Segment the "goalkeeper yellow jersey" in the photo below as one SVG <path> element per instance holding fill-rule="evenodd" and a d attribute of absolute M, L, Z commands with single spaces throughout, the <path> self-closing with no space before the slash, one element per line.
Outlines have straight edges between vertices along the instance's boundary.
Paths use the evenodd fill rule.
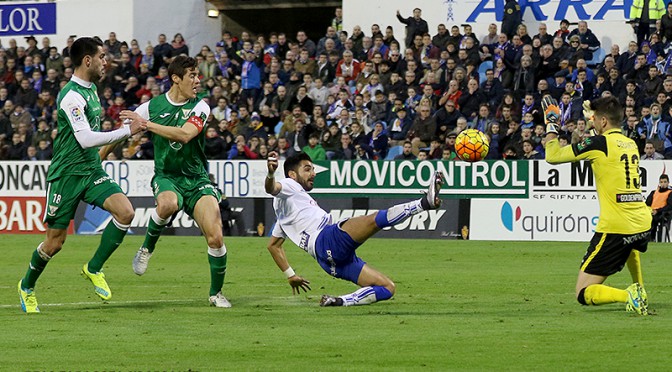
<path fill-rule="evenodd" d="M 633 140 L 623 135 L 620 129 L 610 129 L 601 135 L 586 138 L 581 142 L 569 146 L 561 147 L 557 138 L 546 142 L 546 161 L 552 164 L 571 162 L 582 160 L 590 161 L 594 176 L 600 207 L 599 221 L 596 227 L 596 232 L 602 233 L 629 234 L 641 233 L 650 229 L 652 217 L 645 203 L 640 186 L 639 157 L 638 147 Z"/>

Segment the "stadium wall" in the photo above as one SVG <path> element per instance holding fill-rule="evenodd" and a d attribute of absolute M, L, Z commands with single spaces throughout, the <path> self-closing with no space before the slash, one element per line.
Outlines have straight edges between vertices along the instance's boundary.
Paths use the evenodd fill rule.
<path fill-rule="evenodd" d="M 599 212 L 592 171 L 588 162 L 554 165 L 542 161 L 432 162 L 401 161 L 359 162 L 325 161 L 316 163 L 315 194 L 323 208 L 331 212 L 334 220 L 368 214 L 389 206 L 394 200 L 417 198 L 426 187 L 431 173 L 440 169 L 446 176 L 446 184 L 442 192 L 444 203 L 442 209 L 419 214 L 401 224 L 381 233 L 379 237 L 418 238 L 467 238 L 475 240 L 528 240 L 587 241 L 592 234 Z M 42 233 L 45 229 L 41 221 L 44 210 L 46 179 L 49 161 L 0 162 L 0 233 Z M 272 201 L 262 189 L 267 167 L 264 161 L 246 160 L 225 161 L 218 160 L 209 162 L 209 170 L 215 177 L 217 185 L 229 199 L 233 211 L 240 212 L 244 222 L 244 235 L 267 235 L 274 221 Z M 153 163 L 149 161 L 103 162 L 103 167 L 129 197 L 137 211 L 132 226 L 133 233 L 144 234 L 154 202 L 149 184 L 153 174 Z M 81 204 L 71 230 L 81 234 L 98 234 L 110 219 L 107 212 Z M 647 161 L 640 164 L 644 197 L 658 186 L 658 177 L 672 167 L 672 161 Z M 177 216 L 167 234 L 184 235 L 200 235 L 199 229 L 189 217 L 181 214 Z"/>
<path fill-rule="evenodd" d="M 486 35 L 488 24 L 493 23 L 500 25 L 505 0 L 417 0 L 413 2 L 402 0 L 343 0 L 343 29 L 350 33 L 355 25 L 360 25 L 366 34 L 370 34 L 370 26 L 376 22 L 383 31 L 388 25 L 394 28 L 396 39 L 403 43 L 406 27 L 396 19 L 396 11 L 400 10 L 402 17 L 411 17 L 413 8 L 422 8 L 422 17 L 428 22 L 430 35 L 436 34 L 437 26 L 442 23 L 449 27 L 467 23 L 472 25 L 473 31 L 479 39 Z M 519 0 L 523 13 L 523 19 L 531 36 L 537 34 L 538 24 L 544 21 L 547 25 L 549 34 L 558 30 L 561 19 L 567 19 L 571 22 L 587 21 L 589 27 L 601 42 L 603 48 L 608 51 L 611 45 L 615 43 L 621 46 L 621 51 L 625 50 L 630 40 L 636 40 L 632 27 L 624 23 L 628 20 L 632 0 L 539 0 Z"/>
<path fill-rule="evenodd" d="M 220 18 L 207 18 L 207 4 L 204 0 L 60 0 L 55 2 L 38 1 L 25 2 L 0 2 L 0 41 L 3 47 L 7 47 L 11 38 L 16 39 L 19 46 L 25 46 L 24 36 L 35 35 L 38 40 L 38 45 L 41 49 L 41 37 L 48 36 L 53 46 L 57 46 L 60 51 L 65 45 L 69 35 L 86 36 L 98 36 L 106 40 L 110 32 L 115 31 L 119 40 L 128 40 L 137 39 L 143 49 L 147 43 L 156 44 L 158 34 L 165 33 L 170 41 L 176 32 L 182 33 L 190 50 L 199 50 L 202 45 L 210 45 L 213 40 L 218 40 L 221 32 L 221 23 Z M 41 30 L 28 22 L 21 22 L 22 14 L 15 11 L 11 28 L 9 17 L 13 10 L 22 7 L 29 8 L 23 12 L 27 20 L 29 13 L 41 12 L 41 17 L 48 23 L 55 22 L 55 33 L 49 29 Z"/>

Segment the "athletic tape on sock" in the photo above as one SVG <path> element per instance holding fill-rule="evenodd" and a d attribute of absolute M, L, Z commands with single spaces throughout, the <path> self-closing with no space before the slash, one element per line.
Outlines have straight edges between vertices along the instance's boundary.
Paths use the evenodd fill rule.
<path fill-rule="evenodd" d="M 226 255 L 227 251 L 226 246 L 224 245 L 220 248 L 213 248 L 209 247 L 208 249 L 208 253 L 210 256 L 217 257 L 221 257 L 225 255 Z"/>
<path fill-rule="evenodd" d="M 165 225 L 170 221 L 170 217 L 164 219 L 159 216 L 155 208 L 151 215 L 152 220 L 158 225 Z"/>
<path fill-rule="evenodd" d="M 114 218 L 113 217 L 112 221 L 114 224 L 119 230 L 126 231 L 130 228 L 130 224 L 126 225 L 119 222 Z"/>
<path fill-rule="evenodd" d="M 51 256 L 47 255 L 42 249 L 42 247 L 44 243 L 40 243 L 36 249 L 38 254 L 43 260 L 48 261 L 51 259 Z"/>

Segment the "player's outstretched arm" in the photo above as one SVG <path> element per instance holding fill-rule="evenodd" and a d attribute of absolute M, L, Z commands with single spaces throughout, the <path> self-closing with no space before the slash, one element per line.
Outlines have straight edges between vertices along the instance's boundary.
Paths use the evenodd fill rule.
<path fill-rule="evenodd" d="M 182 127 L 174 127 L 166 126 L 154 123 L 142 117 L 137 113 L 129 110 L 125 110 L 120 113 L 120 118 L 123 120 L 130 120 L 132 124 L 137 122 L 144 123 L 147 130 L 169 140 L 185 144 L 198 135 L 202 131 L 204 123 L 201 117 L 193 116 L 188 119 Z"/>
<path fill-rule="evenodd" d="M 272 256 L 276 264 L 284 273 L 292 289 L 293 294 L 299 294 L 302 289 L 305 292 L 311 290 L 309 281 L 297 275 L 289 264 L 286 257 L 284 249 L 282 245 L 285 240 L 286 239 L 273 236 L 272 235 L 268 245 L 268 249 Z"/>
<path fill-rule="evenodd" d="M 274 174 L 278 167 L 278 156 L 277 152 L 273 151 L 268 154 L 267 166 L 268 170 L 268 174 L 265 180 L 265 191 L 269 194 L 274 196 L 279 194 L 282 189 L 282 185 L 275 181 Z"/>

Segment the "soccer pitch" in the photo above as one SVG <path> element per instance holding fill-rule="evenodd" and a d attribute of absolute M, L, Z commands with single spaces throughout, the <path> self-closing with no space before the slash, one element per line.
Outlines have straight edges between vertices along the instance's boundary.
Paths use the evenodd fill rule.
<path fill-rule="evenodd" d="M 319 295 L 352 293 L 356 286 L 327 276 L 309 256 L 292 245 L 286 245 L 288 258 L 296 272 L 311 281 L 312 291 L 295 297 L 266 250 L 267 238 L 225 238 L 229 253 L 229 264 L 224 291 L 234 308 L 218 309 L 207 306 L 209 275 L 204 238 L 200 237 L 162 237 L 145 276 L 134 275 L 130 263 L 143 237 L 129 235 L 104 268 L 113 293 L 112 302 L 102 303 L 78 272 L 97 246 L 100 237 L 69 236 L 63 251 L 49 264 L 36 289 L 42 313 L 29 316 L 21 312 L 16 287 L 41 236 L 2 235 L 3 258 L 0 262 L 0 370 L 9 370 L 343 370 L 627 370 L 669 370 L 672 300 L 669 264 L 672 254 L 669 244 L 651 244 L 641 262 L 653 316 L 639 317 L 625 312 L 623 304 L 584 308 L 575 301 L 574 286 L 580 260 L 588 243 L 494 242 L 371 239 L 358 250 L 361 257 L 396 281 L 397 293 L 392 300 L 367 306 L 344 308 L 319 308 Z M 608 280 L 607 284 L 623 288 L 631 282 L 627 269 Z"/>

